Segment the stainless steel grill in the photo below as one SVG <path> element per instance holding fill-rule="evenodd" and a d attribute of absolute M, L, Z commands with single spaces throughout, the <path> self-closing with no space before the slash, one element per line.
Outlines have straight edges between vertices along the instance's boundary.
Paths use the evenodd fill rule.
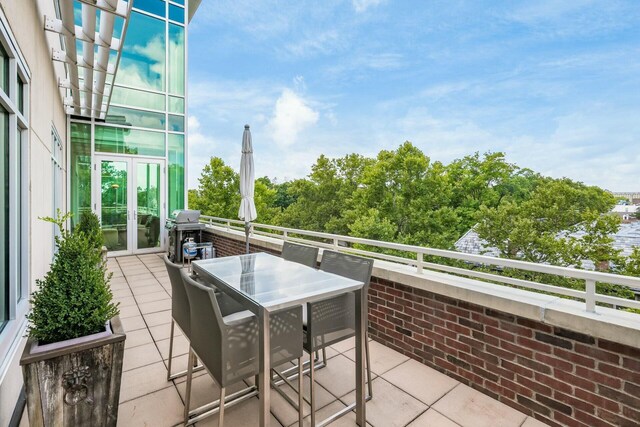
<path fill-rule="evenodd" d="M 193 238 L 197 242 L 202 242 L 202 231 L 206 225 L 199 223 L 200 215 L 200 211 L 196 210 L 177 210 L 172 212 L 171 216 L 165 221 L 165 227 L 168 231 L 169 238 L 168 253 L 169 259 L 176 263 L 181 263 L 183 259 L 182 250 L 183 243 L 189 238 Z"/>

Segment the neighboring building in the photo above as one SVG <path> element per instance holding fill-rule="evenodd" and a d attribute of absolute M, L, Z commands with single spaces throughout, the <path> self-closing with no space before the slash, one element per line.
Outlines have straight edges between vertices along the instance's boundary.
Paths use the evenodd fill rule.
<path fill-rule="evenodd" d="M 630 203 L 638 205 L 640 205 L 640 192 L 612 192 L 613 195 L 617 198 L 623 198 L 627 199 Z"/>
<path fill-rule="evenodd" d="M 620 216 L 623 221 L 637 221 L 637 213 L 640 209 L 640 205 L 630 204 L 616 204 L 611 212 L 616 214 Z"/>
<path fill-rule="evenodd" d="M 640 247 L 640 221 L 633 221 L 635 222 L 622 223 L 618 232 L 612 236 L 614 240 L 613 244 L 614 248 L 620 250 L 622 256 L 627 257 L 632 253 L 634 247 Z M 454 246 L 457 251 L 466 253 L 499 257 L 500 253 L 497 248 L 489 246 L 486 241 L 480 238 L 473 228 L 471 229 L 456 242 Z M 594 266 L 592 262 L 588 261 L 583 261 L 582 268 L 593 270 Z M 579 238 L 585 233 L 577 232 L 571 235 Z"/>
<path fill-rule="evenodd" d="M 35 286 L 35 281 L 46 273 L 54 252 L 54 227 L 38 218 L 55 215 L 57 208 L 74 212 L 73 225 L 83 211 L 95 211 L 102 219 L 106 242 L 112 253 L 135 253 L 161 250 L 165 237 L 162 225 L 165 217 L 174 209 L 184 208 L 186 201 L 185 180 L 187 96 L 186 78 L 187 24 L 201 0 L 99 0 L 0 0 L 0 426 L 9 425 L 22 388 L 22 374 L 18 363 L 25 341 L 28 299 Z"/>

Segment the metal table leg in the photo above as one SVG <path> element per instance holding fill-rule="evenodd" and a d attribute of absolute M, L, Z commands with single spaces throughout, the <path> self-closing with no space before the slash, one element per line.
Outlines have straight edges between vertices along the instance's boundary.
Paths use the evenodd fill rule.
<path fill-rule="evenodd" d="M 366 296 L 364 292 L 364 287 L 355 292 L 355 297 L 356 330 L 355 333 L 356 355 L 356 422 L 359 427 L 366 427 L 366 406 L 364 389 L 365 387 L 365 357 L 364 346 L 366 338 L 366 332 L 365 328 L 366 322 Z"/>
<path fill-rule="evenodd" d="M 269 427 L 270 423 L 270 381 L 271 377 L 270 364 L 270 313 L 261 306 L 259 317 L 260 336 L 259 343 L 259 388 L 260 410 L 259 418 L 261 427 Z"/>

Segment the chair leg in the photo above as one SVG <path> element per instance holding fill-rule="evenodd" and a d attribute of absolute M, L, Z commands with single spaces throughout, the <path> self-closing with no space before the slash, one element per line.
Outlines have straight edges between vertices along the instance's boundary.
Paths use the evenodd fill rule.
<path fill-rule="evenodd" d="M 220 393 L 219 412 L 219 416 L 218 427 L 223 427 L 224 418 L 224 414 L 225 394 L 225 388 L 221 387 Z"/>
<path fill-rule="evenodd" d="M 367 338 L 365 334 L 365 351 L 366 361 L 367 377 L 367 381 L 368 393 L 369 395 L 367 400 L 371 399 L 373 395 L 372 385 L 371 364 L 370 360 L 369 343 L 368 336 Z"/>
<path fill-rule="evenodd" d="M 167 369 L 167 381 L 170 381 L 171 379 L 172 360 L 173 354 L 173 344 L 174 332 L 175 322 L 172 318 L 171 327 L 170 338 L 169 351 L 169 355 Z"/>
<path fill-rule="evenodd" d="M 303 364 L 303 360 L 301 356 L 298 360 L 298 394 L 299 416 L 299 426 L 301 427 L 303 426 L 304 410 L 304 385 Z"/>
<path fill-rule="evenodd" d="M 194 359 L 193 353 L 191 348 L 189 348 L 187 375 L 186 386 L 185 398 L 184 417 L 184 421 L 185 427 L 188 423 L 189 419 L 190 403 L 190 399 L 192 380 L 193 365 L 192 363 L 193 357 Z"/>
<path fill-rule="evenodd" d="M 315 364 L 312 358 L 314 356 L 310 355 L 310 359 L 311 359 L 309 375 L 310 379 L 310 409 L 311 423 L 311 427 L 315 427 L 316 423 L 315 422 L 315 415 L 316 410 L 315 399 Z"/>
<path fill-rule="evenodd" d="M 326 347 L 323 347 L 322 351 L 323 363 L 326 367 L 327 362 Z"/>

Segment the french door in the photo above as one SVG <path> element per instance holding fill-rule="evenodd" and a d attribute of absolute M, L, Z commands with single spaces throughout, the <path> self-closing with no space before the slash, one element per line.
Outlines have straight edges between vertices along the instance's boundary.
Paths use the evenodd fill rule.
<path fill-rule="evenodd" d="M 94 168 L 94 206 L 96 214 L 100 217 L 105 244 L 111 256 L 159 251 L 162 247 L 164 238 L 165 194 L 164 160 L 110 156 L 96 156 Z"/>

